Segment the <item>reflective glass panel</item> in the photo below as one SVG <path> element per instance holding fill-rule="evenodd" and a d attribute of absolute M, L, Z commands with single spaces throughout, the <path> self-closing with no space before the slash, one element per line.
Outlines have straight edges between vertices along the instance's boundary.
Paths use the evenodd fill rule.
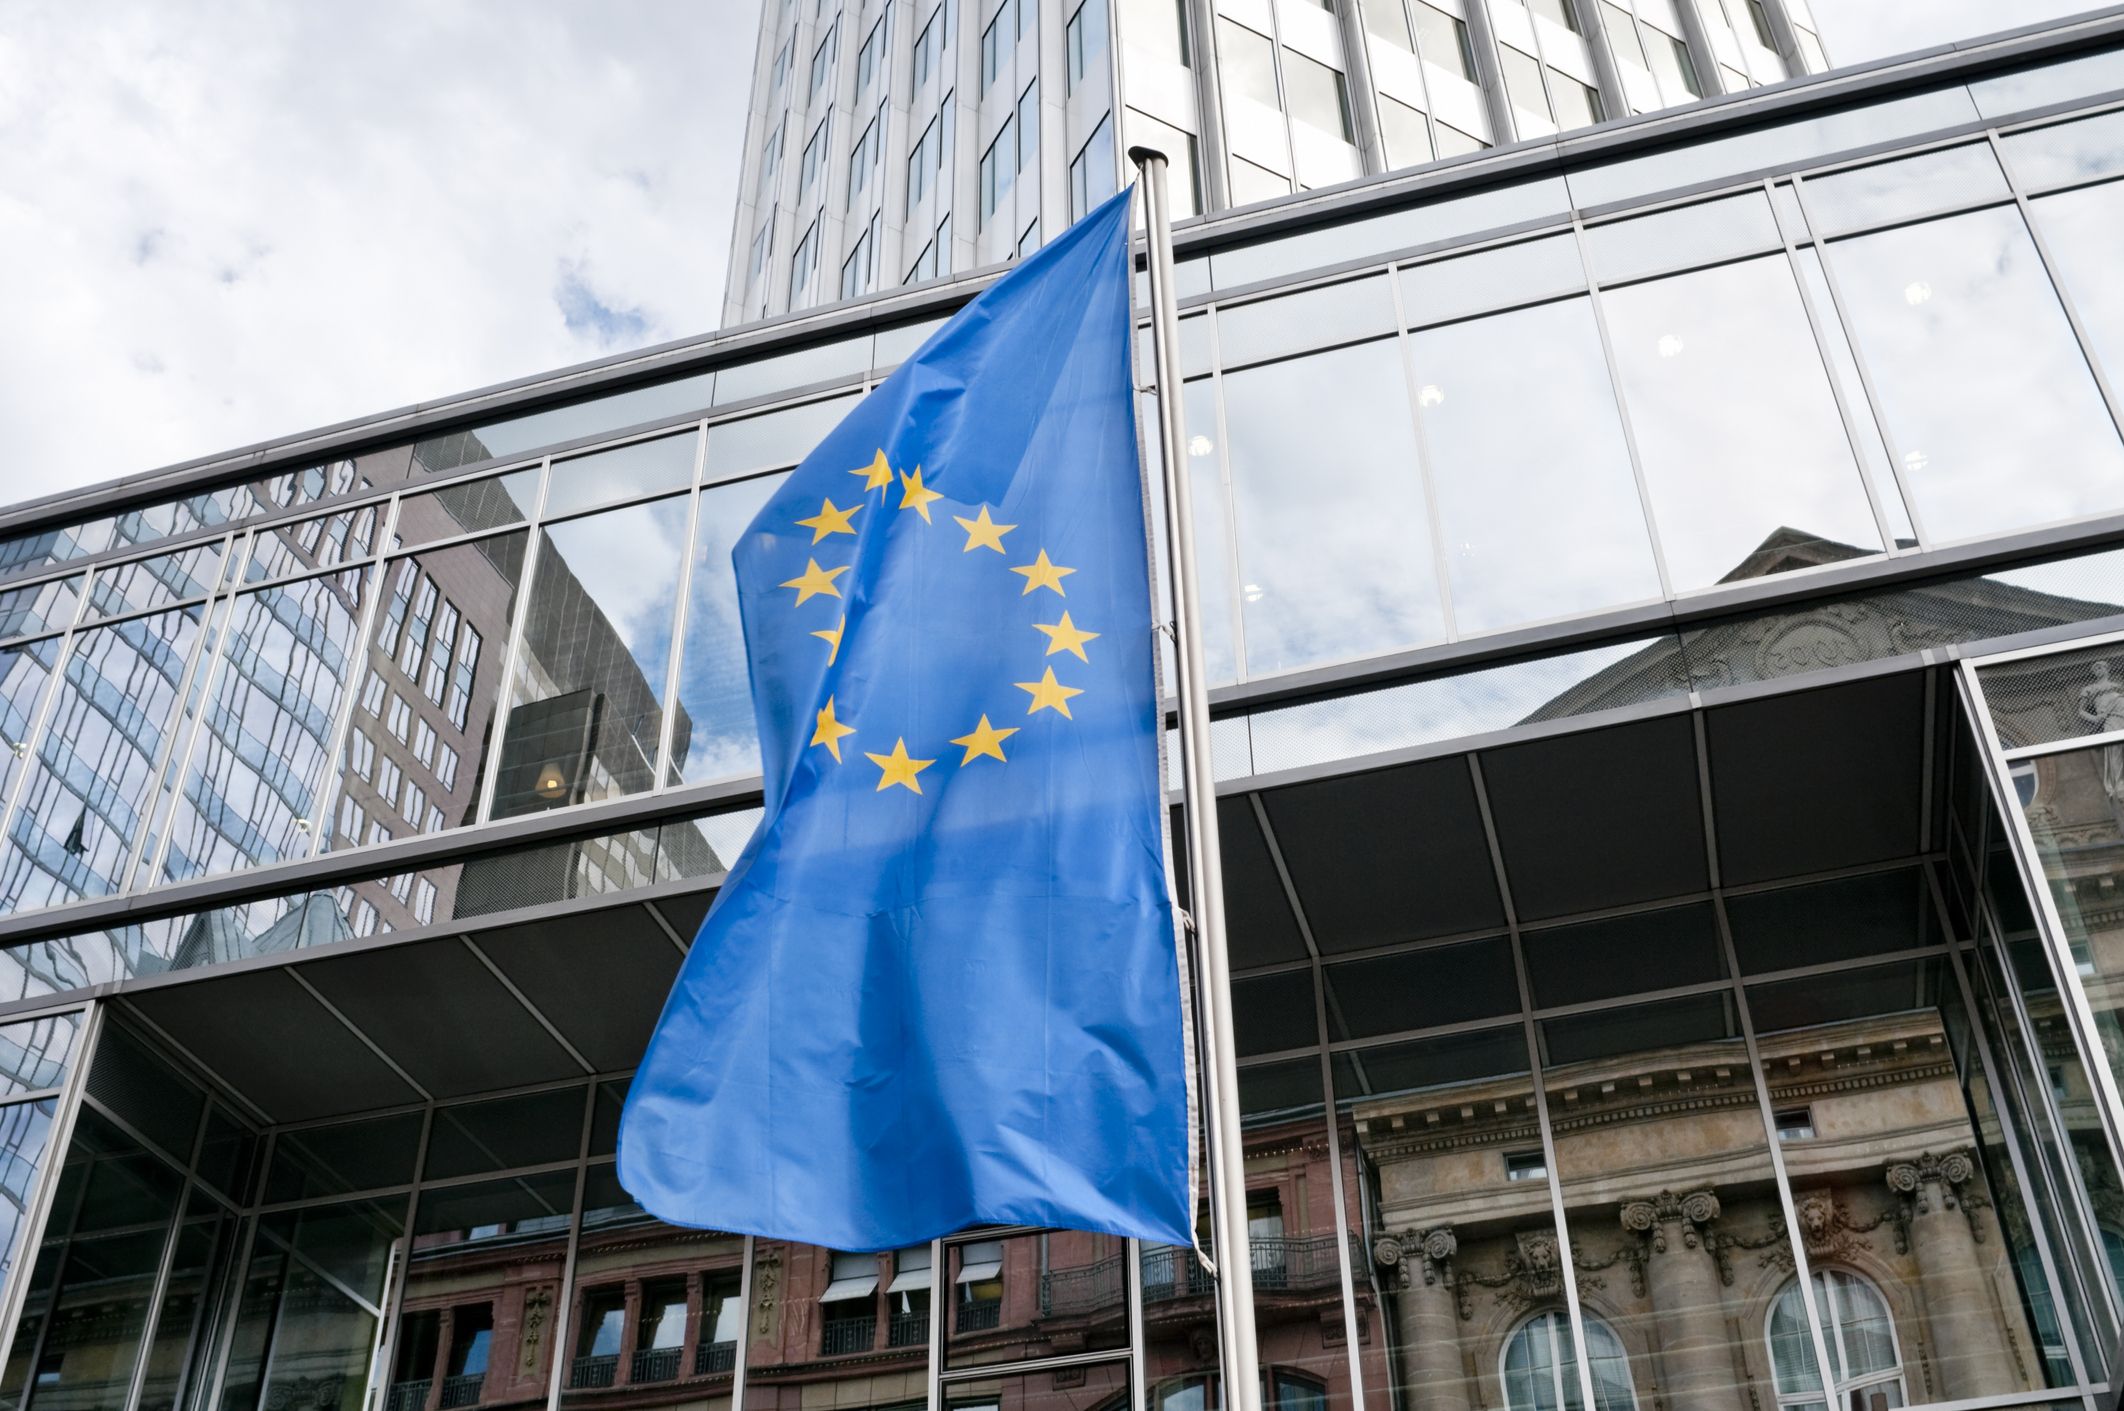
<path fill-rule="evenodd" d="M 1975 1067 L 1967 1018 L 1944 962 L 1935 960 L 1840 973 L 1833 985 L 1804 981 L 1755 985 L 1748 990 L 1774 1110 L 1805 1115 L 1804 1123 L 1782 1118 L 1780 1145 L 1818 1291 L 1828 1294 L 1820 1313 L 1839 1402 L 1874 1404 L 1873 1386 L 1889 1388 L 1887 1406 L 2042 1389 L 2051 1365 L 2021 1351 L 2059 1342 L 2051 1290 L 2040 1280 L 2024 1288 L 2017 1248 L 2031 1241 L 2022 1193 L 2001 1147 L 1976 1128 L 1963 1078 Z M 1814 1370 L 1813 1350 L 1797 1340 L 1792 1347 L 1772 1347 L 1781 1383 Z M 1931 1349 L 1925 1372 L 1903 1365 L 1917 1346 Z"/>
<path fill-rule="evenodd" d="M 476 809 L 527 539 L 520 531 L 388 560 L 383 567 L 381 595 L 360 673 L 357 697 L 338 759 L 338 791 L 323 822 L 327 848 L 346 848 L 469 823 Z M 389 929 L 419 924 L 409 896 L 371 897 Z M 447 898 L 440 898 L 439 913 L 448 916 Z"/>
<path fill-rule="evenodd" d="M 236 600 L 171 823 L 161 877 L 174 880 L 211 874 L 309 854 L 311 824 L 329 780 L 329 744 L 340 708 L 355 686 L 356 633 L 370 571 L 352 570 L 245 593 Z"/>
<path fill-rule="evenodd" d="M 2007 134 L 2001 140 L 2007 163 L 2021 187 L 2035 189 L 2110 175 L 2124 169 L 2124 112 L 2113 111 L 2089 119 Z"/>
<path fill-rule="evenodd" d="M 1333 1039 L 1348 1039 L 1476 1021 L 1518 1011 L 1521 1002 L 1509 944 L 1502 937 L 1413 949 L 1403 953 L 1340 963 L 1325 967 L 1329 1032 Z"/>
<path fill-rule="evenodd" d="M 721 406 L 778 391 L 824 382 L 860 377 L 870 364 L 872 349 L 870 336 L 866 335 L 834 343 L 825 344 L 725 367 L 719 371 L 714 404 Z"/>
<path fill-rule="evenodd" d="M 1725 979 L 1726 969 L 1710 905 L 1697 904 L 1525 932 L 1522 939 L 1533 1003 L 1541 1009 L 1627 995 Z"/>
<path fill-rule="evenodd" d="M 64 1080 L 81 1023 L 80 1011 L 72 1011 L 0 1026 L 0 1097 L 58 1087 Z"/>
<path fill-rule="evenodd" d="M 1807 303 L 1812 310 L 1819 339 L 1845 415 L 1856 433 L 1858 455 L 1888 530 L 1898 547 L 1915 547 L 1918 542 L 1895 471 L 1843 323 L 1839 319 L 1818 248 L 1811 246 L 1793 252 Z"/>
<path fill-rule="evenodd" d="M 1405 312 L 1412 326 L 1583 288 L 1587 282 L 1576 238 L 1563 234 L 1406 267 L 1399 271 Z"/>
<path fill-rule="evenodd" d="M 145 1408 L 175 1407 L 190 1379 L 203 1377 L 212 1363 L 212 1348 L 201 1340 L 210 1320 L 217 1278 L 230 1254 L 230 1243 L 237 1222 L 204 1197 L 194 1194 L 171 1256 L 169 1280 L 157 1310 L 149 1341 L 138 1406 Z"/>
<path fill-rule="evenodd" d="M 97 571 L 90 590 L 89 617 L 104 617 L 161 607 L 202 596 L 218 584 L 222 568 L 222 544 L 217 540 L 190 548 Z"/>
<path fill-rule="evenodd" d="M 1587 300 L 1573 299 L 1420 331 L 1409 336 L 1416 369 L 1418 413 L 1440 518 L 1456 627 L 1465 634 L 1660 596 L 1660 585 L 1598 334 Z"/>
<path fill-rule="evenodd" d="M 696 527 L 671 754 L 666 776 L 674 784 L 755 773 L 759 768 L 758 744 L 731 553 L 740 535 L 786 477 L 773 475 L 711 486 L 701 493 Z"/>
<path fill-rule="evenodd" d="M 1733 1344 L 1759 1325 L 1748 1313 L 1781 1278 L 1775 1261 L 1789 1245 L 1748 1056 L 1730 992 L 1543 1020 L 1544 1083 L 1583 1310 L 1614 1333 L 1625 1354 L 1620 1364 L 1606 1358 L 1619 1406 L 1651 1402 L 1655 1387 L 1672 1405 L 1772 1404 L 1775 1396 L 1760 1362 Z"/>
<path fill-rule="evenodd" d="M 1218 310 L 1217 317 L 1218 350 L 1224 366 L 1230 367 L 1283 353 L 1390 332 L 1394 325 L 1392 296 L 1383 277 L 1372 277 Z"/>
<path fill-rule="evenodd" d="M 405 1185 L 412 1180 L 422 1123 L 419 1113 L 406 1113 L 284 1131 L 276 1135 L 264 1199 L 272 1203 Z"/>
<path fill-rule="evenodd" d="M 0 591 L 0 638 L 20 637 L 63 628 L 73 621 L 83 579 L 78 576 Z"/>
<path fill-rule="evenodd" d="M 230 1411 L 267 1411 L 299 1404 L 298 1395 L 317 1411 L 361 1411 L 386 1293 L 386 1276 L 402 1246 L 404 1201 L 398 1200 L 309 1207 L 259 1217 L 248 1264 L 242 1272 L 237 1318 L 227 1357 L 222 1406 Z"/>
<path fill-rule="evenodd" d="M 424 1179 L 445 1179 L 496 1170 L 573 1160 L 579 1148 L 585 1096 L 581 1087 L 570 1087 L 478 1102 L 454 1104 L 435 1110 L 423 1174 Z"/>
<path fill-rule="evenodd" d="M 386 506 L 377 504 L 255 531 L 244 571 L 245 582 L 261 582 L 368 557 L 374 550 Z"/>
<path fill-rule="evenodd" d="M 82 631 L 76 635 L 37 748 L 23 767 L 23 778 L 0 869 L 0 910 L 13 910 L 110 893 L 117 888 L 134 839 L 143 831 L 149 791 L 173 727 L 180 682 L 201 634 L 202 610 L 196 606 Z"/>
<path fill-rule="evenodd" d="M 482 479 L 458 482 L 435 490 L 401 496 L 394 533 L 397 544 L 408 547 L 523 522 L 535 507 L 542 470 L 535 467 Z"/>
<path fill-rule="evenodd" d="M 1589 261 L 1600 280 L 1611 282 L 1665 269 L 1769 249 L 1780 244 L 1781 236 L 1766 197 L 1759 190 L 1732 197 L 1680 207 L 1637 218 L 1588 227 L 1585 234 Z"/>
<path fill-rule="evenodd" d="M 1417 471 L 1405 376 L 1396 342 L 1387 339 L 1226 375 L 1223 382 L 1248 673 L 1257 676 L 1438 638 L 1444 627 L 1430 550 L 1429 527 Z M 1322 544 L 1337 545 L 1333 555 L 1319 553 Z"/>
<path fill-rule="evenodd" d="M 1351 1243 L 1351 1274 L 1366 1327 L 1375 1334 L 1361 1359 L 1368 1401 L 1418 1405 L 1449 1395 L 1455 1404 L 1519 1407 L 1558 1403 L 1512 1400 L 1505 1384 L 1505 1348 L 1530 1311 L 1563 1308 L 1561 1257 L 1523 1030 L 1513 1026 L 1346 1053 L 1338 1057 L 1335 1085 L 1344 1149 L 1363 1197 L 1366 1227 Z"/>
<path fill-rule="evenodd" d="M 1729 894 L 1723 903 L 1741 973 L 1751 975 L 1915 949 L 1941 941 L 1926 877 L 1920 869 L 1908 868 L 1766 891 Z"/>
<path fill-rule="evenodd" d="M 746 471 L 793 466 L 809 453 L 859 400 L 851 395 L 834 397 L 778 411 L 713 425 L 707 430 L 706 475 L 711 480 Z"/>
<path fill-rule="evenodd" d="M 57 1100 L 48 1098 L 37 1102 L 14 1104 L 0 1109 L 0 1278 L 11 1277 L 15 1272 L 18 1247 L 37 1175 L 45 1160 Z"/>
<path fill-rule="evenodd" d="M 1611 338 L 1671 584 L 1683 591 L 1876 552 L 1884 547 L 1789 265 L 1780 255 L 1629 286 L 1603 294 Z"/>
<path fill-rule="evenodd" d="M 1130 1390 L 1127 1362 L 1114 1361 L 1061 1369 L 965 1379 L 944 1387 L 944 1404 L 953 1411 L 1020 1411 L 1068 1411 L 1124 1405 Z M 1185 1376 L 1153 1387 L 1152 1403 L 1163 1411 L 1198 1411 L 1215 1392 L 1215 1376 Z M 1290 1403 L 1294 1411 L 1309 1403 Z M 895 1406 L 886 1411 L 911 1411 Z"/>
<path fill-rule="evenodd" d="M 1991 209 L 1836 242 L 1828 256 L 1924 526 L 1935 541 L 1991 534 L 2115 508 L 2124 482 L 2124 451 L 2026 229 L 2013 209 Z"/>
<path fill-rule="evenodd" d="M 543 530 L 516 665 L 492 815 L 499 818 L 644 791 L 654 783 L 681 557 L 685 550 L 688 508 L 682 496 L 553 525 Z"/>
<path fill-rule="evenodd" d="M 577 1181 L 573 1171 L 423 1191 L 408 1251 L 399 1322 L 385 1404 L 387 1409 L 542 1404 L 549 1387 L 553 1338 Z"/>
<path fill-rule="evenodd" d="M 1234 577 L 1229 502 L 1219 444 L 1221 440 L 1215 384 L 1207 378 L 1184 384 L 1183 405 L 1187 467 L 1195 525 L 1201 614 L 1200 635 L 1204 650 L 1206 675 L 1213 684 L 1239 678 L 1237 651 L 1239 599 Z M 1164 524 L 1165 496 L 1161 437 L 1149 434 L 1142 442 L 1150 494 L 1150 526 L 1160 603 L 1169 620 L 1172 609 L 1171 578 Z M 1165 682 L 1174 682 L 1176 667 L 1171 639 L 1160 636 Z M 1144 426 L 1156 427 L 1158 414 L 1154 396 L 1138 399 Z"/>
<path fill-rule="evenodd" d="M 2113 391 L 2124 372 L 2124 282 L 2115 277 L 2116 224 L 2124 218 L 2124 183 L 2111 183 L 2043 197 L 2031 203 L 2032 218 L 2045 243 L 2054 273 L 2071 299 L 2079 324 Z"/>
<path fill-rule="evenodd" d="M 1803 194 L 1811 225 L 1827 234 L 1932 211 L 1961 202 L 2008 195 L 2006 181 L 1987 143 L 1980 142 L 1806 179 L 1803 183 Z"/>
<path fill-rule="evenodd" d="M 587 455 L 553 460 L 550 470 L 543 515 L 547 519 L 596 505 L 682 487 L 690 482 L 698 446 L 697 433 L 640 441 Z"/>
<path fill-rule="evenodd" d="M 1126 1242 L 1113 1236 L 1061 1231 L 1049 1231 L 946 1246 L 940 1297 L 949 1309 L 944 1345 L 945 1367 L 1052 1356 L 1066 1349 L 1087 1351 L 1126 1348 Z M 895 1254 L 893 1283 L 906 1261 Z"/>
<path fill-rule="evenodd" d="M 11 786 L 29 751 L 30 736 L 63 643 L 59 638 L 49 638 L 17 647 L 0 649 L 0 808 L 4 806 Z"/>
<path fill-rule="evenodd" d="M 904 1271 L 897 1253 L 856 1253 L 763 1239 L 755 1242 L 749 1331 L 741 1340 L 746 1363 L 745 1411 L 786 1411 L 820 1395 L 885 1411 L 911 1411 L 926 1404 L 929 1361 L 927 1339 L 914 1340 L 906 1330 L 895 1344 L 890 1287 Z M 610 1326 L 609 1346 L 623 1347 L 624 1323 Z M 601 1323 L 590 1310 L 578 1325 L 584 1336 Z M 586 1309 L 593 1292 L 583 1293 Z"/>
<path fill-rule="evenodd" d="M 495 458 L 515 456 L 531 450 L 651 422 L 708 406 L 718 374 L 707 372 L 574 403 L 450 433 L 420 442 L 413 453 L 421 469 L 436 473 Z"/>

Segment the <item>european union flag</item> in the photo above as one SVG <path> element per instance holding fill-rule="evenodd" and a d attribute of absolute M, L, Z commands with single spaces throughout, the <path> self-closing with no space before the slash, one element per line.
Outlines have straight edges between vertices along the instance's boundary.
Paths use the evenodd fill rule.
<path fill-rule="evenodd" d="M 1165 876 L 1148 554 L 1129 380 L 1128 192 L 1108 201 L 965 307 L 859 405 L 789 477 L 733 550 L 765 773 L 765 816 L 702 925 L 630 1090 L 618 1150 L 622 1183 L 647 1210 L 670 1222 L 862 1250 L 904 1246 L 980 1223 L 1026 1223 L 1190 1244 L 1189 1116 L 1179 970 Z"/>

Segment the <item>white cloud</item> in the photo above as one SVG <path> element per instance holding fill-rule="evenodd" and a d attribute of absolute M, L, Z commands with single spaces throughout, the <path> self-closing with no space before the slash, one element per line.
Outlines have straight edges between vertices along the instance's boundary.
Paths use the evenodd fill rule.
<path fill-rule="evenodd" d="M 1858 63 L 2088 11 L 2100 7 L 2091 0 L 1809 0 L 1831 60 L 1840 65 Z"/>
<path fill-rule="evenodd" d="M 13 0 L 0 14 L 0 503 L 11 502 L 714 327 L 719 311 L 757 18 L 757 1 L 394 0 L 293 5 L 257 0 Z"/>

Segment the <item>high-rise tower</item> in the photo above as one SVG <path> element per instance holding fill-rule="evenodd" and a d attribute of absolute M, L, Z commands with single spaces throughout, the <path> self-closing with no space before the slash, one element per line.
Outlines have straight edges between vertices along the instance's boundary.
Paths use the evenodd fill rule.
<path fill-rule="evenodd" d="M 1178 215 L 1226 209 L 1812 73 L 1828 66 L 1805 0 L 1001 0 L 769 0 L 760 29 L 724 316 L 730 325 L 1010 259 L 1116 188 L 1130 142 L 1155 142 L 1174 155 Z"/>

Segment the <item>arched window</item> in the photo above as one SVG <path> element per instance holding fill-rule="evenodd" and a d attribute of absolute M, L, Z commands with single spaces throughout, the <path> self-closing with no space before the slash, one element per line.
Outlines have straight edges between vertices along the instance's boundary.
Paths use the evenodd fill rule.
<path fill-rule="evenodd" d="M 1507 1342 L 1499 1365 L 1509 1411 L 1574 1411 L 1583 1405 L 1578 1386 L 1577 1356 L 1568 1320 L 1563 1310 L 1552 1310 L 1535 1315 L 1517 1328 Z M 1586 1315 L 1586 1338 L 1597 1411 L 1636 1411 L 1637 1404 L 1630 1378 L 1627 1356 L 1617 1335 L 1597 1317 Z"/>
<path fill-rule="evenodd" d="M 1872 1411 L 1887 1411 L 1907 1404 L 1891 1315 L 1881 1294 L 1864 1278 L 1839 1268 L 1813 1274 L 1814 1295 L 1823 1317 L 1837 1404 Z M 1768 1339 L 1780 1407 L 1800 1411 L 1822 1411 L 1822 1387 L 1809 1336 L 1805 1303 L 1796 1279 L 1782 1288 L 1769 1314 Z"/>

